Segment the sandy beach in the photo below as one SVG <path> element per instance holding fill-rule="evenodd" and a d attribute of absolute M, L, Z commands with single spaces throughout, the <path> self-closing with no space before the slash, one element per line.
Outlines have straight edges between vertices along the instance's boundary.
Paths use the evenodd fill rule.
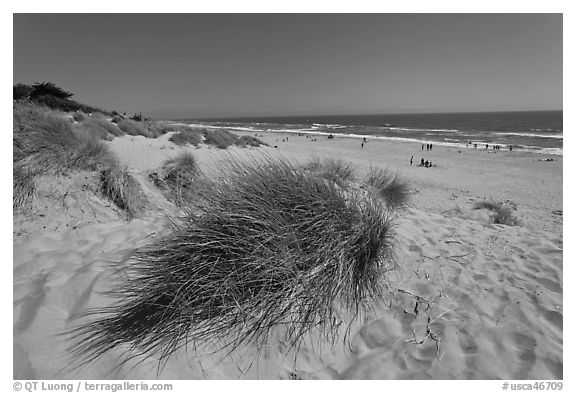
<path fill-rule="evenodd" d="M 14 379 L 238 379 L 531 379 L 550 380 L 563 378 L 563 156 L 439 146 L 428 152 L 419 144 L 369 139 L 362 148 L 360 139 L 266 132 L 257 135 L 268 147 L 249 148 L 181 147 L 169 141 L 170 133 L 154 139 L 137 136 L 121 136 L 105 143 L 141 186 L 147 200 L 145 212 L 127 222 L 114 205 L 90 192 L 91 174 L 81 172 L 71 176 L 42 178 L 33 218 L 14 215 L 13 266 L 14 294 Z M 265 350 L 258 353 L 248 345 L 229 355 L 178 351 L 161 370 L 153 357 L 139 364 L 134 360 L 123 363 L 123 351 L 115 348 L 89 366 L 70 370 L 69 342 L 62 333 L 76 326 L 75 315 L 85 309 L 110 304 L 100 291 L 107 288 L 111 266 L 119 265 L 128 253 L 171 230 L 169 216 L 179 212 L 149 180 L 147 174 L 184 150 L 192 152 L 203 171 L 209 175 L 217 163 L 231 154 L 237 157 L 280 156 L 301 164 L 315 157 L 341 158 L 352 163 L 359 180 L 373 167 L 388 168 L 409 182 L 411 196 L 408 207 L 396 213 L 395 259 L 399 267 L 391 274 L 389 291 L 366 319 L 351 326 L 349 343 L 338 343 L 332 348 L 311 336 L 295 358 L 283 353 L 284 342 L 272 336 Z M 489 210 L 473 208 L 481 201 L 504 203 L 520 221 L 516 227 L 491 223 Z M 418 167 L 421 158 L 433 161 L 433 168 Z"/>

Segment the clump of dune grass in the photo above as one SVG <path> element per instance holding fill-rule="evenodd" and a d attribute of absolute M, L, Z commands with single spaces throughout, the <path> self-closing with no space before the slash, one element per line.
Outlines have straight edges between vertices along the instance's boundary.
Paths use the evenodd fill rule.
<path fill-rule="evenodd" d="M 363 184 L 374 192 L 383 200 L 390 209 L 394 210 L 405 206 L 409 199 L 410 191 L 408 183 L 396 174 L 394 174 L 387 170 L 378 168 L 371 168 L 369 172 L 364 179 Z"/>
<path fill-rule="evenodd" d="M 16 212 L 22 210 L 29 206 L 36 195 L 36 182 L 37 174 L 28 170 L 20 164 L 16 163 L 13 167 L 13 208 Z"/>
<path fill-rule="evenodd" d="M 491 201 L 480 201 L 475 203 L 473 209 L 485 209 L 495 212 L 490 217 L 491 221 L 496 224 L 500 224 L 504 225 L 513 226 L 519 225 L 519 221 L 514 215 L 513 217 L 511 210 L 503 205 L 503 204 Z"/>
<path fill-rule="evenodd" d="M 303 166 L 303 168 L 312 172 L 318 176 L 331 181 L 337 184 L 341 187 L 347 187 L 348 183 L 355 180 L 355 172 L 351 163 L 339 158 L 335 159 L 329 158 L 324 158 L 322 159 L 315 157 Z"/>
<path fill-rule="evenodd" d="M 267 146 L 269 146 L 267 144 L 263 142 L 259 139 L 255 137 L 247 135 L 242 135 L 233 143 L 237 146 L 244 148 L 248 146 L 254 147 L 258 147 L 262 145 Z"/>
<path fill-rule="evenodd" d="M 178 349 L 193 341 L 195 346 L 212 342 L 229 351 L 244 343 L 265 344 L 273 329 L 280 327 L 288 348 L 297 348 L 303 336 L 316 329 L 330 342 L 335 343 L 344 312 L 361 317 L 381 295 L 385 285 L 385 273 L 391 266 L 393 231 L 389 212 L 380 200 L 367 193 L 349 193 L 333 183 L 287 161 L 269 159 L 263 160 L 239 161 L 233 160 L 226 163 L 212 184 L 204 189 L 188 214 L 172 233 L 136 251 L 119 274 L 121 285 L 110 293 L 119 300 L 110 307 L 90 310 L 84 317 L 90 319 L 71 332 L 75 344 L 70 349 L 82 365 L 121 345 L 130 357 L 157 357 L 162 364 Z"/>
<path fill-rule="evenodd" d="M 226 149 L 230 146 L 234 144 L 238 138 L 238 136 L 226 130 L 220 129 L 216 130 L 210 130 L 206 132 L 204 143 L 215 146 L 220 149 Z"/>
<path fill-rule="evenodd" d="M 165 194 L 168 199 L 173 201 L 177 206 L 181 206 L 190 200 L 196 192 L 196 187 L 199 185 L 197 181 L 201 175 L 201 173 L 198 162 L 191 152 L 184 152 L 175 157 L 165 161 L 160 171 L 151 173 L 149 177 Z"/>
<path fill-rule="evenodd" d="M 110 164 L 113 160 L 112 155 L 102 143 L 92 138 L 85 138 L 78 135 L 74 132 L 70 123 L 61 114 L 30 103 L 15 103 L 13 108 L 13 207 L 15 211 L 25 211 L 35 194 L 35 184 L 37 177 L 45 175 L 58 175 L 65 174 L 72 170 L 96 170 Z"/>
<path fill-rule="evenodd" d="M 138 213 L 141 208 L 141 189 L 136 180 L 130 174 L 127 168 L 117 165 L 113 165 L 100 171 L 100 182 L 102 194 L 114 203 L 118 207 L 126 212 L 129 218 L 133 217 Z"/>
<path fill-rule="evenodd" d="M 133 136 L 143 136 L 147 138 L 153 138 L 154 134 L 148 130 L 148 129 L 143 123 L 125 119 L 122 119 L 116 123 L 120 130 L 125 134 Z"/>
<path fill-rule="evenodd" d="M 178 145 L 183 146 L 189 144 L 197 146 L 202 142 L 202 135 L 200 132 L 192 130 L 184 130 L 174 134 L 170 136 L 169 141 L 170 141 Z"/>
<path fill-rule="evenodd" d="M 91 116 L 79 124 L 78 128 L 81 132 L 99 139 L 106 140 L 110 140 L 115 137 L 123 135 L 123 133 L 121 129 L 113 123 L 105 119 L 95 116 Z"/>

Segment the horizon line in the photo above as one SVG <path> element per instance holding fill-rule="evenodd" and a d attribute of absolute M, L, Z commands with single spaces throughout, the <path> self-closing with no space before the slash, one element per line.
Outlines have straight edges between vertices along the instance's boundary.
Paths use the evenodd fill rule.
<path fill-rule="evenodd" d="M 493 113 L 510 113 L 533 112 L 563 112 L 563 108 L 559 109 L 539 109 L 517 110 L 492 110 L 470 111 L 427 112 L 405 112 L 383 113 L 363 113 L 323 114 L 293 114 L 283 115 L 279 114 L 275 115 L 244 115 L 230 116 L 231 115 L 218 116 L 180 117 L 176 118 L 172 117 L 158 117 L 158 119 L 165 120 L 214 120 L 237 119 L 242 119 L 291 118 L 314 117 L 334 117 L 361 116 L 414 115 L 468 114 Z"/>

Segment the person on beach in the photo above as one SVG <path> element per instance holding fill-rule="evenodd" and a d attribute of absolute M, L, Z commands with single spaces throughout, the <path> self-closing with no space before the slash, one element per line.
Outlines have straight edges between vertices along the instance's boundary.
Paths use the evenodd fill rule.
<path fill-rule="evenodd" d="M 432 144 L 430 144 L 430 150 L 432 150 Z"/>
<path fill-rule="evenodd" d="M 424 145 L 423 143 L 421 149 L 423 150 L 424 149 Z"/>
<path fill-rule="evenodd" d="M 361 148 L 362 150 L 364 146 L 364 142 L 361 142 Z"/>
<path fill-rule="evenodd" d="M 413 164 L 413 156 L 414 158 L 413 154 L 410 159 L 410 166 L 414 165 Z"/>
<path fill-rule="evenodd" d="M 510 153 L 513 149 L 512 145 L 511 144 L 509 147 Z"/>
<path fill-rule="evenodd" d="M 421 158 L 421 161 L 419 166 L 421 167 L 424 166 L 425 162 L 423 158 Z"/>
<path fill-rule="evenodd" d="M 430 161 L 426 160 L 424 165 L 426 169 L 427 168 L 429 167 L 429 162 Z"/>

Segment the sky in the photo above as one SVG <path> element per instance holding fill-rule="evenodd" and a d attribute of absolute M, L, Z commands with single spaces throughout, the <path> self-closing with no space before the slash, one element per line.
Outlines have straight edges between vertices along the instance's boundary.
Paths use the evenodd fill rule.
<path fill-rule="evenodd" d="M 85 104 L 130 114 L 140 112 L 149 117 L 178 119 L 191 118 L 309 115 L 538 110 L 562 110 L 562 14 L 13 14 L 13 83 L 51 82 L 74 94 L 74 99 Z"/>

